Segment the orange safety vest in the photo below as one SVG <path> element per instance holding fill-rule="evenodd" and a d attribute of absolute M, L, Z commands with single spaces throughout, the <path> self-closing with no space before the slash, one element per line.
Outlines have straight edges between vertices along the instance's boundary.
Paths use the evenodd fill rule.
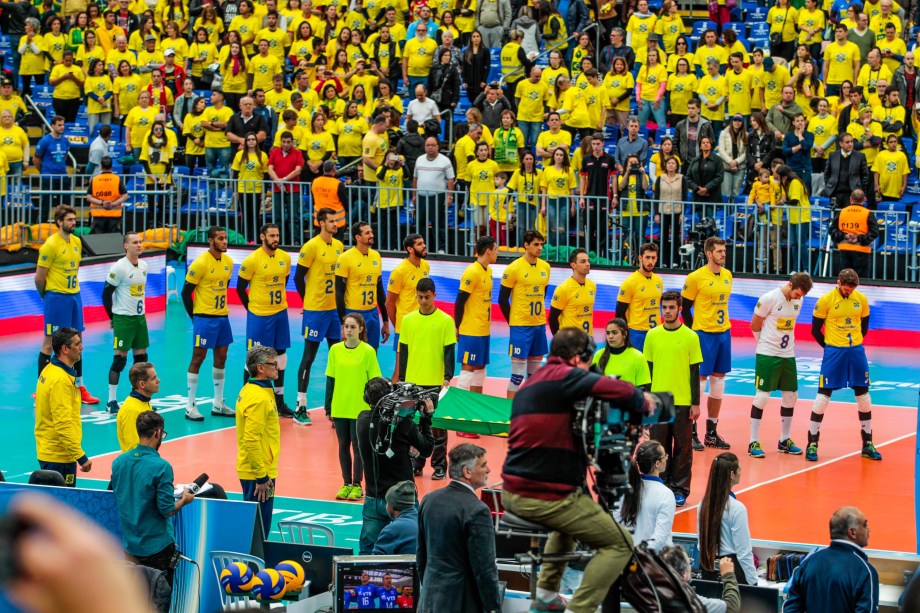
<path fill-rule="evenodd" d="M 838 230 L 844 233 L 850 233 L 858 235 L 863 235 L 867 234 L 869 229 L 868 220 L 870 212 L 868 208 L 858 205 L 851 205 L 841 210 L 838 219 Z M 842 251 L 853 251 L 865 253 L 871 253 L 871 247 L 867 245 L 856 244 L 841 242 L 837 247 Z"/>
<path fill-rule="evenodd" d="M 346 218 L 344 207 L 338 196 L 338 189 L 341 184 L 339 180 L 331 177 L 321 176 L 313 180 L 312 185 L 313 205 L 314 213 L 314 227 L 319 225 L 316 220 L 318 212 L 323 208 L 329 208 L 336 211 L 335 219 L 337 228 L 341 228 L 345 226 Z"/>
<path fill-rule="evenodd" d="M 119 189 L 120 177 L 111 172 L 104 172 L 92 178 L 90 186 L 90 193 L 93 197 L 106 202 L 114 202 L 122 195 Z M 121 206 L 111 209 L 106 209 L 101 205 L 91 204 L 91 217 L 114 218 L 120 218 L 122 214 Z"/>

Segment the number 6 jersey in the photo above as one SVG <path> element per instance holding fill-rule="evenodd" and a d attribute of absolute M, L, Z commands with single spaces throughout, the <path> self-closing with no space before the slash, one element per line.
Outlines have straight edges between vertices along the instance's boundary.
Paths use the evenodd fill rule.
<path fill-rule="evenodd" d="M 113 297 L 112 313 L 119 315 L 132 316 L 145 315 L 145 292 L 148 270 L 148 264 L 143 260 L 139 259 L 137 265 L 132 264 L 127 257 L 123 257 L 112 265 L 106 278 L 106 283 L 116 288 Z"/>
<path fill-rule="evenodd" d="M 754 314 L 764 319 L 760 336 L 756 350 L 756 354 L 785 358 L 794 358 L 795 330 L 796 321 L 801 311 L 803 299 L 787 299 L 779 287 L 761 296 L 754 309 Z"/>

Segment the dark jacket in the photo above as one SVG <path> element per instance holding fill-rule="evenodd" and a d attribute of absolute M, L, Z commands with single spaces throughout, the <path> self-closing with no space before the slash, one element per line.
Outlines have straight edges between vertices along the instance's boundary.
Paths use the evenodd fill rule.
<path fill-rule="evenodd" d="M 389 524 L 381 531 L 374 546 L 373 555 L 415 555 L 417 550 L 419 521 L 418 511 L 414 506 L 404 510 Z"/>
<path fill-rule="evenodd" d="M 428 85 L 429 97 L 437 103 L 440 110 L 445 111 L 455 108 L 459 101 L 461 80 L 459 70 L 454 64 L 445 64 L 436 63 L 432 67 L 429 77 Z"/>
<path fill-rule="evenodd" d="M 685 166 L 698 155 L 697 149 L 691 149 L 691 144 L 689 140 L 688 133 L 689 118 L 682 120 L 677 124 L 674 139 L 674 148 Z M 715 147 L 718 143 L 712 124 L 707 118 L 700 116 L 698 120 L 698 124 L 697 143 L 701 137 L 708 136 Z"/>
<path fill-rule="evenodd" d="M 915 104 L 920 101 L 920 70 L 916 69 L 912 77 L 908 79 L 903 65 L 900 65 L 893 73 L 892 83 L 897 89 L 899 93 L 899 101 L 901 105 L 906 107 L 908 86 L 913 90 L 913 97 Z M 912 114 L 912 109 L 905 108 L 908 121 Z"/>
<path fill-rule="evenodd" d="M 392 458 L 375 452 L 372 445 L 370 428 L 371 422 L 371 410 L 361 412 L 358 417 L 356 427 L 360 454 L 364 464 L 366 497 L 383 499 L 389 488 L 401 481 L 414 479 L 412 462 L 409 453 L 409 448 L 414 447 L 424 459 L 431 455 L 434 445 L 430 416 L 422 415 L 417 426 L 410 418 L 403 418 L 396 427 L 391 446 L 393 453 Z M 383 429 L 380 424 L 375 424 L 375 430 Z"/>
<path fill-rule="evenodd" d="M 495 537 L 489 509 L 465 483 L 453 481 L 445 487 L 429 494 L 422 501 L 419 513 L 417 563 L 421 586 L 418 613 L 479 613 L 501 611 L 495 548 Z"/>
<path fill-rule="evenodd" d="M 479 52 L 471 57 L 469 62 L 466 58 L 466 50 L 464 53 L 464 58 L 461 64 L 461 74 L 464 82 L 478 90 L 480 83 L 487 83 L 489 74 L 491 67 L 491 59 L 490 50 L 484 47 L 480 47 Z"/>
<path fill-rule="evenodd" d="M 570 2 L 565 21 L 568 33 L 571 34 L 582 32 L 589 22 L 589 12 L 586 2 Z"/>
<path fill-rule="evenodd" d="M 406 171 L 405 176 L 409 178 L 413 177 L 416 162 L 420 156 L 425 155 L 424 145 L 425 139 L 419 134 L 410 132 L 400 139 L 396 147 L 396 152 L 403 156 L 406 162 Z"/>
<path fill-rule="evenodd" d="M 810 176 L 813 166 L 810 154 L 814 144 L 814 134 L 805 130 L 801 143 L 793 131 L 786 132 L 782 144 L 782 152 L 787 166 L 794 171 L 800 176 Z M 792 151 L 792 147 L 802 144 L 802 148 L 795 152 Z"/>
<path fill-rule="evenodd" d="M 612 68 L 613 60 L 617 57 L 623 57 L 626 62 L 627 70 L 632 70 L 635 60 L 635 51 L 630 47 L 625 44 L 617 49 L 612 45 L 608 45 L 601 50 L 599 73 L 604 74 L 608 73 Z"/>
<path fill-rule="evenodd" d="M 721 188 L 724 172 L 722 160 L 713 152 L 707 158 L 697 157 L 691 161 L 687 171 L 684 175 L 686 187 L 693 193 L 693 202 L 712 202 L 721 203 Z M 702 196 L 697 193 L 698 187 L 705 187 L 708 191 L 708 196 Z"/>
<path fill-rule="evenodd" d="M 789 595 L 782 608 L 782 613 L 862 613 L 876 613 L 879 606 L 879 577 L 863 549 L 851 543 L 834 540 L 828 547 L 808 556 L 794 572 L 790 582 Z"/>
<path fill-rule="evenodd" d="M 37 19 L 39 18 L 39 11 L 28 1 L 22 1 L 18 2 L 0 2 L 0 8 L 8 16 L 8 34 L 11 36 L 20 36 L 25 35 L 24 21 L 30 17 Z"/>
<path fill-rule="evenodd" d="M 841 164 L 843 160 L 841 149 L 837 149 L 831 153 L 825 166 L 824 175 L 825 182 L 824 187 L 824 194 L 827 198 L 833 195 L 838 185 L 848 185 L 848 193 L 856 189 L 860 189 L 867 193 L 869 192 L 871 176 L 869 172 L 865 155 L 861 152 L 854 149 L 851 153 L 848 168 L 845 172 L 846 176 L 841 176 Z"/>
<path fill-rule="evenodd" d="M 768 167 L 773 157 L 775 145 L 774 140 L 774 136 L 771 132 L 767 131 L 760 133 L 754 130 L 749 133 L 747 149 L 747 165 L 751 170 L 756 162 L 760 162 Z M 756 177 L 751 177 L 751 179 L 756 179 Z"/>
<path fill-rule="evenodd" d="M 490 104 L 486 99 L 486 91 L 484 90 L 477 97 L 472 106 L 478 109 L 482 113 L 483 119 L 482 123 L 488 127 L 492 131 L 497 130 L 501 125 L 501 114 L 506 110 L 513 110 L 511 103 L 506 97 L 502 96 L 497 98 L 494 104 Z"/>

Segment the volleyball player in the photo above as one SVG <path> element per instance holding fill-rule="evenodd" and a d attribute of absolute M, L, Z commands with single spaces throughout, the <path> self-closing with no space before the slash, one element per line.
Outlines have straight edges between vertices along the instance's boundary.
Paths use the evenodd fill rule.
<path fill-rule="evenodd" d="M 337 227 L 336 211 L 331 208 L 321 208 L 316 215 L 320 232 L 304 244 L 300 250 L 294 280 L 297 290 L 303 300 L 302 331 L 305 340 L 303 353 L 299 368 L 297 402 L 294 420 L 297 425 L 312 425 L 307 410 L 307 388 L 313 363 L 316 357 L 320 343 L 325 340 L 330 347 L 342 339 L 342 328 L 336 308 L 335 289 L 335 267 L 339 257 L 345 251 L 342 242 L 335 238 Z"/>
<path fill-rule="evenodd" d="M 870 309 L 866 296 L 857 290 L 859 278 L 854 269 L 844 269 L 839 273 L 837 286 L 818 300 L 813 313 L 812 334 L 815 339 L 824 349 L 817 396 L 814 402 L 809 426 L 808 443 L 805 460 L 816 461 L 821 424 L 833 390 L 848 387 L 853 389 L 856 400 L 862 440 L 862 458 L 881 461 L 882 457 L 872 442 L 871 401 L 869 391 L 870 379 L 863 341 L 868 331 Z"/>
<path fill-rule="evenodd" d="M 51 360 L 52 336 L 55 330 L 66 327 L 82 332 L 84 327 L 78 275 L 82 254 L 82 241 L 72 234 L 76 227 L 76 212 L 71 206 L 61 205 L 54 209 L 53 219 L 58 231 L 51 235 L 40 248 L 34 282 L 37 290 L 43 301 L 44 319 L 44 336 L 38 359 L 38 375 Z M 79 388 L 82 404 L 96 404 L 100 401 L 89 393 L 83 382 L 81 358 L 72 366 L 76 373 L 74 384 Z"/>
<path fill-rule="evenodd" d="M 523 234 L 524 255 L 515 260 L 508 266 L 503 274 L 499 296 L 499 306 L 510 327 L 510 349 L 512 374 L 508 384 L 507 397 L 513 398 L 526 376 L 530 376 L 539 368 L 548 349 L 545 331 L 546 323 L 544 312 L 546 288 L 550 278 L 550 265 L 540 258 L 545 240 L 542 234 L 535 230 L 528 230 Z"/>
<path fill-rule="evenodd" d="M 596 295 L 596 283 L 586 277 L 590 272 L 590 261 L 586 249 L 576 249 L 569 255 L 569 264 L 573 271 L 572 275 L 556 287 L 551 300 L 551 308 L 549 318 L 549 324 L 550 330 L 553 335 L 561 328 L 570 327 L 577 327 L 583 329 L 589 336 L 593 336 L 593 312 Z"/>
<path fill-rule="evenodd" d="M 228 315 L 227 292 L 233 269 L 233 262 L 226 253 L 228 241 L 226 229 L 219 226 L 212 226 L 207 231 L 209 250 L 198 257 L 189 267 L 182 292 L 182 298 L 187 313 L 193 322 L 194 343 L 192 356 L 187 375 L 188 395 L 185 418 L 192 421 L 203 421 L 203 417 L 197 409 L 196 396 L 200 369 L 209 349 L 213 351 L 212 377 L 214 388 L 214 396 L 211 413 L 216 416 L 235 417 L 235 411 L 224 404 L 225 365 L 229 345 L 234 341 Z"/>
<path fill-rule="evenodd" d="M 628 322 L 630 342 L 639 352 L 643 350 L 646 336 L 650 330 L 661 323 L 660 302 L 664 284 L 662 278 L 653 271 L 658 261 L 659 249 L 658 244 L 646 243 L 640 247 L 639 268 L 629 276 L 621 285 L 617 300 L 616 317 L 624 319 Z"/>
<path fill-rule="evenodd" d="M 759 441 L 759 431 L 761 420 L 771 392 L 779 390 L 782 396 L 781 413 L 781 434 L 777 447 L 778 452 L 794 455 L 802 455 L 802 450 L 790 438 L 791 427 L 798 386 L 795 352 L 795 325 L 801 310 L 803 299 L 812 288 L 812 281 L 808 273 L 794 273 L 786 285 L 774 289 L 760 297 L 755 307 L 751 323 L 751 329 L 757 341 L 755 368 L 755 385 L 757 390 L 753 402 L 750 421 L 751 438 L 747 453 L 754 458 L 763 458 L 765 454 Z"/>
<path fill-rule="evenodd" d="M 117 390 L 121 373 L 127 365 L 127 353 L 129 349 L 133 352 L 134 364 L 148 362 L 149 335 L 145 312 L 145 289 L 148 272 L 148 264 L 139 258 L 143 250 L 143 239 L 137 232 L 129 232 L 124 235 L 123 244 L 126 255 L 112 265 L 108 273 L 102 296 L 103 305 L 111 321 L 114 334 L 114 356 L 108 377 L 109 389 L 107 409 L 110 414 L 118 414 Z"/>
<path fill-rule="evenodd" d="M 416 287 L 420 279 L 430 277 L 430 265 L 426 260 L 428 253 L 424 238 L 419 234 L 410 234 L 403 240 L 403 247 L 407 254 L 406 258 L 396 266 L 389 276 L 385 306 L 388 320 L 394 325 L 394 349 L 396 353 L 396 362 L 394 368 L 393 382 L 399 382 L 399 342 L 401 321 L 406 314 L 418 310 L 419 306 L 416 297 Z"/>
<path fill-rule="evenodd" d="M 286 351 L 291 345 L 287 306 L 287 282 L 290 274 L 291 256 L 279 248 L 280 238 L 279 226 L 269 223 L 260 228 L 261 247 L 254 251 L 243 260 L 238 273 L 237 295 L 247 312 L 246 332 L 247 338 L 247 350 L 258 344 L 275 349 L 277 356 L 277 377 L 274 381 L 275 402 L 279 416 L 289 418 L 295 415 L 284 401 L 284 375 L 287 358 Z M 249 380 L 249 371 L 244 367 L 244 383 Z"/>
<path fill-rule="evenodd" d="M 458 359 L 462 365 L 457 387 L 482 394 L 490 353 L 490 333 L 493 279 L 490 265 L 497 261 L 498 247 L 495 238 L 488 236 L 480 236 L 475 243 L 476 260 L 466 268 L 461 276 L 454 309 L 454 318 L 458 339 Z"/>
<path fill-rule="evenodd" d="M 337 259 L 335 275 L 335 300 L 340 323 L 344 321 L 345 315 L 350 312 L 357 312 L 363 316 L 366 322 L 367 342 L 377 350 L 382 339 L 385 344 L 390 336 L 389 324 L 385 310 L 385 296 L 382 279 L 382 261 L 380 253 L 370 247 L 374 244 L 374 235 L 370 224 L 365 221 L 356 221 L 351 227 L 355 245 Z"/>
<path fill-rule="evenodd" d="M 724 392 L 725 376 L 731 369 L 731 341 L 728 305 L 732 288 L 732 274 L 724 266 L 726 258 L 726 241 L 717 237 L 709 237 L 704 244 L 707 264 L 692 272 L 686 278 L 682 292 L 682 315 L 684 323 L 698 334 L 704 360 L 700 368 L 700 397 L 708 378 L 710 386 L 707 407 L 705 446 L 728 450 L 730 446 L 717 432 L 717 425 Z M 698 451 L 704 448 L 697 435 L 696 420 L 694 420 L 692 430 L 693 449 Z"/>

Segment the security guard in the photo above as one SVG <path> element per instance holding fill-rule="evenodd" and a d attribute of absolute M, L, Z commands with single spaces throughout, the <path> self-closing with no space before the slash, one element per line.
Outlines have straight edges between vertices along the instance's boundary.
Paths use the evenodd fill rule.
<path fill-rule="evenodd" d="M 865 192 L 857 188 L 851 193 L 849 206 L 841 209 L 837 212 L 830 226 L 830 232 L 831 240 L 837 245 L 839 252 L 840 270 L 852 268 L 860 278 L 867 277 L 872 244 L 879 235 L 879 230 L 877 220 L 873 212 L 867 208 Z"/>
<path fill-rule="evenodd" d="M 339 235 L 346 222 L 346 215 L 345 211 L 348 201 L 347 193 L 344 183 L 336 178 L 336 163 L 332 160 L 326 160 L 323 164 L 323 176 L 315 178 L 312 184 L 311 191 L 313 198 L 313 226 L 320 227 L 316 217 L 320 210 L 324 208 L 332 209 L 335 213 L 334 217 L 337 230 L 335 235 Z"/>
<path fill-rule="evenodd" d="M 93 220 L 92 233 L 96 234 L 103 233 L 121 232 L 122 205 L 128 198 L 128 193 L 125 185 L 121 177 L 112 172 L 113 165 L 110 156 L 104 156 L 100 163 L 101 173 L 91 179 L 87 192 L 86 198 L 91 205 L 91 215 Z"/>

